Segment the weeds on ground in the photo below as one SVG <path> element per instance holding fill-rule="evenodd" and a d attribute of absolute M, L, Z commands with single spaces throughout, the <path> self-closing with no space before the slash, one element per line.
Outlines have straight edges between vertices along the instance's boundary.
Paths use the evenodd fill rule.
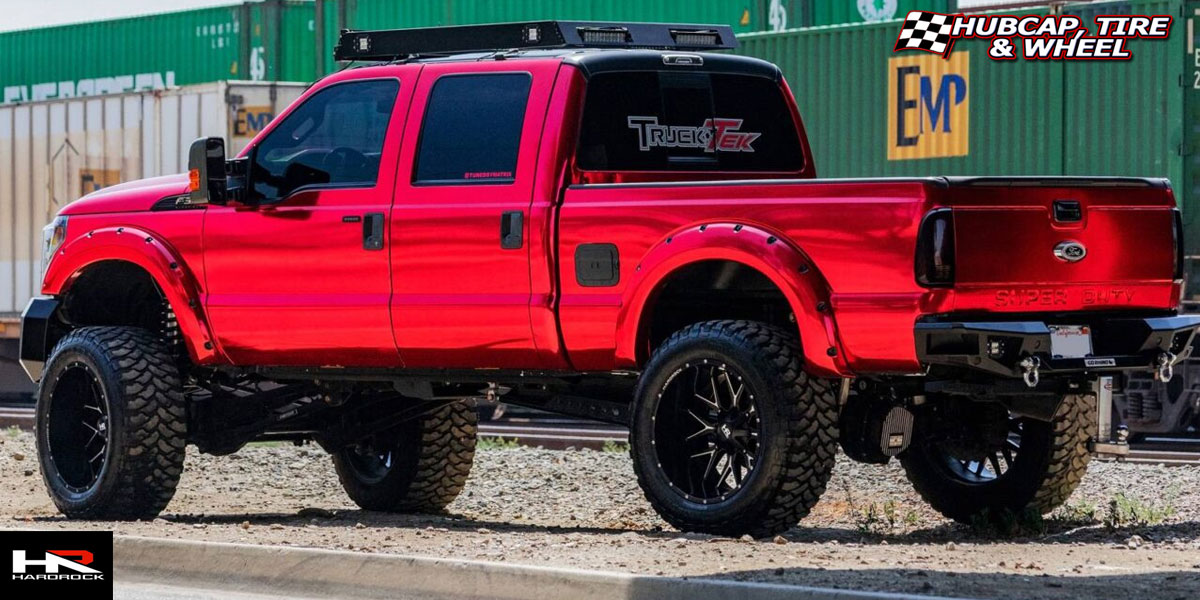
<path fill-rule="evenodd" d="M 515 449 L 520 446 L 518 439 L 516 438 L 507 439 L 503 437 L 480 437 L 477 441 L 477 449 L 484 450 L 502 450 Z"/>
<path fill-rule="evenodd" d="M 902 515 L 900 513 L 900 505 L 894 500 L 888 500 L 882 503 L 873 502 L 861 507 L 856 504 L 850 485 L 846 484 L 844 489 L 850 511 L 855 514 L 855 525 L 858 532 L 863 535 L 886 535 L 893 532 L 902 525 L 906 527 L 913 527 L 919 523 L 920 516 L 915 510 L 909 510 Z"/>
<path fill-rule="evenodd" d="M 15 439 L 19 437 L 21 432 L 20 428 L 16 426 L 11 426 L 6 429 L 6 436 L 10 439 Z"/>
<path fill-rule="evenodd" d="M 1083 501 L 1075 503 L 1069 503 L 1063 506 L 1052 514 L 1050 520 L 1061 522 L 1064 524 L 1077 525 L 1085 525 L 1094 523 L 1098 521 L 1100 511 L 1100 507 L 1096 504 L 1091 502 Z"/>
<path fill-rule="evenodd" d="M 606 440 L 601 451 L 608 453 L 628 453 L 630 449 L 629 443 L 610 440 Z"/>
<path fill-rule="evenodd" d="M 857 530 L 863 534 L 883 534 L 895 529 L 898 522 L 898 512 L 896 503 L 892 500 L 888 500 L 881 505 L 873 502 L 862 509 L 856 523 Z"/>
<path fill-rule="evenodd" d="M 1172 486 L 1166 493 L 1160 502 L 1150 502 L 1142 499 L 1129 496 L 1123 492 L 1117 493 L 1109 502 L 1102 523 L 1110 530 L 1129 527 L 1142 527 L 1160 524 L 1177 513 L 1174 503 L 1179 494 L 1178 486 Z"/>

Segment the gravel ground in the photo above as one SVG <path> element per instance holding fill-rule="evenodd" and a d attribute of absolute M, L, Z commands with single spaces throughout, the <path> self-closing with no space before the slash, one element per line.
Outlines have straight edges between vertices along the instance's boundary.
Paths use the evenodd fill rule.
<path fill-rule="evenodd" d="M 478 454 L 467 488 L 442 516 L 400 516 L 358 510 L 341 491 L 328 457 L 315 446 L 259 445 L 228 457 L 210 457 L 191 451 L 180 489 L 163 517 L 147 523 L 69 522 L 57 514 L 38 475 L 32 434 L 12 431 L 0 436 L 0 527 L 111 529 L 122 534 L 423 555 L 678 576 L 711 577 L 872 590 L 986 598 L 1158 598 L 1192 600 L 1200 596 L 1200 466 L 1168 467 L 1095 462 L 1069 504 L 1042 523 L 1019 524 L 1006 531 L 955 525 L 929 510 L 911 489 L 898 465 L 866 466 L 841 457 L 827 493 L 811 515 L 793 530 L 772 540 L 729 539 L 675 532 L 655 515 L 637 487 L 628 456 L 621 452 L 553 451 L 522 448 L 484 448 Z M 1110 506 L 1119 492 L 1152 524 L 1112 522 Z"/>

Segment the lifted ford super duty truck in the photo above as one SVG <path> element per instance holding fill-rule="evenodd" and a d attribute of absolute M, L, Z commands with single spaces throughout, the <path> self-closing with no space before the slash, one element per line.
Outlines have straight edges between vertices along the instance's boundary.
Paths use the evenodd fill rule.
<path fill-rule="evenodd" d="M 188 174 L 128 183 L 96 192 L 64 208 L 47 229 L 43 292 L 25 310 L 21 359 L 39 387 L 36 437 L 45 484 L 61 512 L 76 518 L 148 518 L 166 508 L 180 476 L 186 446 L 225 455 L 254 440 L 316 441 L 330 453 L 347 494 L 365 509 L 392 511 L 437 511 L 459 494 L 472 463 L 476 429 L 472 400 L 482 397 L 628 425 L 634 466 L 645 495 L 666 521 L 683 530 L 763 536 L 793 527 L 822 496 L 840 445 L 850 459 L 880 463 L 898 457 L 917 490 L 937 510 L 960 521 L 1007 511 L 1049 511 L 1072 494 L 1093 452 L 1121 450 L 1097 422 L 1111 400 L 1100 381 L 1108 375 L 1141 370 L 1166 380 L 1190 350 L 1200 317 L 1177 315 L 1181 286 L 1180 217 L 1165 181 L 1129 178 L 952 178 L 820 180 L 796 106 L 777 66 L 750 58 L 701 51 L 732 46 L 727 27 L 541 22 L 459 28 L 344 33 L 336 58 L 366 62 L 319 81 L 235 158 L 227 161 L 221 139 L 200 139 L 192 146 Z"/>

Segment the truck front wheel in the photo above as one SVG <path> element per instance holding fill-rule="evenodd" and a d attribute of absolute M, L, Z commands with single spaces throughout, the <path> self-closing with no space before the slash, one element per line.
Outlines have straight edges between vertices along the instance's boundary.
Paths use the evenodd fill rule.
<path fill-rule="evenodd" d="M 981 517 L 997 517 L 1004 514 L 1047 513 L 1064 503 L 1079 484 L 1086 471 L 1090 456 L 1087 445 L 1096 419 L 1095 404 L 1084 395 L 1068 395 L 1063 397 L 1051 422 L 1011 416 L 1002 405 L 991 403 L 975 403 L 968 400 L 933 399 L 927 410 L 917 417 L 913 444 L 900 458 L 908 478 L 916 490 L 933 508 L 949 518 L 966 523 Z"/>
<path fill-rule="evenodd" d="M 837 401 L 831 382 L 809 376 L 803 369 L 802 352 L 794 334 L 754 321 L 712 321 L 692 325 L 672 335 L 652 356 L 637 387 L 630 449 L 638 480 L 647 498 L 663 519 L 680 530 L 724 535 L 765 537 L 788 530 L 810 511 L 824 491 L 834 464 L 837 445 Z"/>
<path fill-rule="evenodd" d="M 128 327 L 84 327 L 71 332 L 57 344 L 40 383 L 36 416 L 36 438 L 40 465 L 47 490 L 61 512 L 71 518 L 96 519 L 149 519 L 159 515 L 173 496 L 183 469 L 186 441 L 186 413 L 178 371 L 168 346 L 157 336 L 144 329 Z"/>
<path fill-rule="evenodd" d="M 333 454 L 333 462 L 340 481 L 348 496 L 363 509 L 385 512 L 437 512 L 452 502 L 462 490 L 473 462 L 476 443 L 477 414 L 475 408 L 462 402 L 450 402 L 421 416 L 405 422 L 385 435 L 376 436 L 376 441 L 345 448 Z"/>

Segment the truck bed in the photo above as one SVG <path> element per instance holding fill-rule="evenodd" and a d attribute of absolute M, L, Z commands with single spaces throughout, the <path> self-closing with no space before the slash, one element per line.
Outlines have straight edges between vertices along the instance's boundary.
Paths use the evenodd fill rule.
<path fill-rule="evenodd" d="M 1165 310 L 1177 306 L 1180 284 L 1170 265 L 1178 247 L 1172 237 L 1175 201 L 1163 180 L 1119 178 L 929 178 L 756 180 L 575 185 L 568 189 L 560 212 L 558 249 L 561 260 L 560 327 L 572 363 L 580 369 L 607 369 L 635 364 L 643 351 L 636 329 L 637 314 L 660 276 L 689 261 L 732 260 L 757 268 L 781 284 L 812 290 L 811 297 L 788 298 L 793 302 L 810 367 L 833 374 L 858 371 L 910 373 L 921 370 L 912 340 L 914 322 L 922 315 L 937 314 L 1101 310 Z M 914 276 L 914 259 L 922 217 L 938 207 L 953 209 L 957 277 L 953 286 L 930 288 L 919 285 Z M 575 257 L 580 245 L 613 244 L 619 257 L 619 281 L 607 286 L 581 285 Z M 1088 247 L 1087 259 L 1072 264 L 1054 257 L 1055 246 L 1069 239 Z M 1053 214 L 1057 201 L 1078 202 L 1079 220 L 1063 220 Z"/>

